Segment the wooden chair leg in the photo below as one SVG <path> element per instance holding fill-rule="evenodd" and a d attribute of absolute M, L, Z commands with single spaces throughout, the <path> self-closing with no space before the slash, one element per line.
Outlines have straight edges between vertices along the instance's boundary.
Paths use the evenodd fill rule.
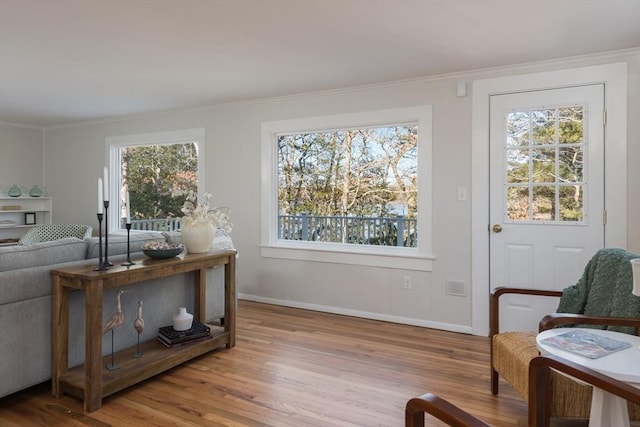
<path fill-rule="evenodd" d="M 412 413 L 406 412 L 405 417 L 405 427 L 424 427 L 425 425 L 425 416 L 424 412 L 414 413 Z"/>
<path fill-rule="evenodd" d="M 499 391 L 499 375 L 496 370 L 492 367 L 491 370 L 491 391 L 493 395 L 497 395 Z"/>
<path fill-rule="evenodd" d="M 534 427 L 550 427 L 550 403 L 551 405 L 550 378 L 551 372 L 549 368 L 546 364 L 540 362 L 538 358 L 532 360 L 529 366 L 529 393 L 528 416 L 528 425 Z"/>

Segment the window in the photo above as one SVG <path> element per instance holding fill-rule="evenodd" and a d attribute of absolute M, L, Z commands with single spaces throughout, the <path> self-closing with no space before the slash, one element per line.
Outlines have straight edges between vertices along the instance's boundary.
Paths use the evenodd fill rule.
<path fill-rule="evenodd" d="M 507 222 L 529 222 L 546 223 L 561 222 L 565 224 L 572 222 L 578 224 L 584 222 L 584 178 L 585 158 L 584 115 L 585 106 L 579 105 L 569 105 L 519 111 L 511 111 L 506 114 L 505 152 L 507 165 L 505 190 L 506 208 L 504 215 Z"/>
<path fill-rule="evenodd" d="M 112 204 L 109 208 L 109 215 L 119 219 L 109 223 L 111 229 L 124 229 L 125 217 L 125 202 L 127 191 L 129 194 L 132 230 L 146 230 L 165 231 L 179 229 L 179 219 L 182 215 L 181 208 L 189 192 L 198 193 L 198 184 L 204 178 L 201 163 L 204 134 L 202 129 L 107 138 L 107 144 L 110 155 L 110 184 Z"/>
<path fill-rule="evenodd" d="M 263 256 L 355 264 L 429 270 L 431 255 L 431 107 L 425 106 L 360 113 L 263 123 Z"/>

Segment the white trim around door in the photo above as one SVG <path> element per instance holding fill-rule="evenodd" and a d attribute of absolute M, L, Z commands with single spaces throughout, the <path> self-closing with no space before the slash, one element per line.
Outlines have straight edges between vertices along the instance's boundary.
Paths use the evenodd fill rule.
<path fill-rule="evenodd" d="M 605 207 L 607 211 L 607 223 L 605 229 L 605 245 L 609 247 L 626 247 L 627 218 L 626 211 L 627 177 L 626 161 L 627 145 L 627 63 L 614 63 L 610 64 L 480 80 L 473 81 L 472 120 L 472 201 L 472 331 L 474 335 L 489 336 L 489 303 L 491 286 L 489 282 L 489 144 L 489 100 L 491 95 L 601 83 L 605 84 L 605 108 L 607 112 L 607 124 L 605 128 Z"/>

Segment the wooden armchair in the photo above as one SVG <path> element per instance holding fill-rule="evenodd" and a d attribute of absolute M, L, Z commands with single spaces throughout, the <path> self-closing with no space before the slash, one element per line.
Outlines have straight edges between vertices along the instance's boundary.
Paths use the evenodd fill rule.
<path fill-rule="evenodd" d="M 632 274 L 629 260 L 639 256 L 619 249 L 602 249 L 589 262 L 582 277 L 576 285 L 566 288 L 562 292 L 556 291 L 509 288 L 504 287 L 495 289 L 491 296 L 491 392 L 498 395 L 499 375 L 526 401 L 529 401 L 529 381 L 528 370 L 531 360 L 539 356 L 535 338 L 539 331 L 562 325 L 566 326 L 577 325 L 605 328 L 637 335 L 640 328 L 640 298 L 632 295 Z M 558 312 L 545 316 L 540 322 L 538 332 L 507 332 L 500 333 L 499 316 L 499 300 L 502 295 L 513 293 L 531 295 L 560 297 Z M 548 391 L 550 402 L 549 416 L 565 418 L 589 418 L 591 397 L 591 387 L 577 382 L 563 375 L 552 372 Z M 640 405 L 629 405 L 631 420 L 640 420 Z"/>
<path fill-rule="evenodd" d="M 529 399 L 528 410 L 528 426 L 533 427 L 549 427 L 550 423 L 551 395 L 547 392 L 551 386 L 552 377 L 560 372 L 619 396 L 636 405 L 640 405 L 640 389 L 637 388 L 556 356 L 537 356 L 531 360 L 528 370 L 529 383 L 528 390 Z M 424 427 L 425 412 L 429 414 L 451 426 L 458 427 L 489 427 L 486 423 L 444 399 L 429 393 L 410 399 L 405 406 L 405 427 Z"/>
<path fill-rule="evenodd" d="M 429 393 L 413 398 L 408 401 L 405 408 L 405 427 L 424 427 L 424 421 L 425 413 L 428 413 L 451 426 L 458 427 L 490 427 L 490 425 L 485 423 L 467 412 L 434 394 Z"/>

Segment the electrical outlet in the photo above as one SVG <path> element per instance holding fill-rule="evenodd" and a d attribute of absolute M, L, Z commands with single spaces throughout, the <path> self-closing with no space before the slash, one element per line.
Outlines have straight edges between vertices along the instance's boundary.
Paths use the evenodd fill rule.
<path fill-rule="evenodd" d="M 412 280 L 411 276 L 404 276 L 403 282 L 404 288 L 404 289 L 408 290 L 412 289 Z"/>

